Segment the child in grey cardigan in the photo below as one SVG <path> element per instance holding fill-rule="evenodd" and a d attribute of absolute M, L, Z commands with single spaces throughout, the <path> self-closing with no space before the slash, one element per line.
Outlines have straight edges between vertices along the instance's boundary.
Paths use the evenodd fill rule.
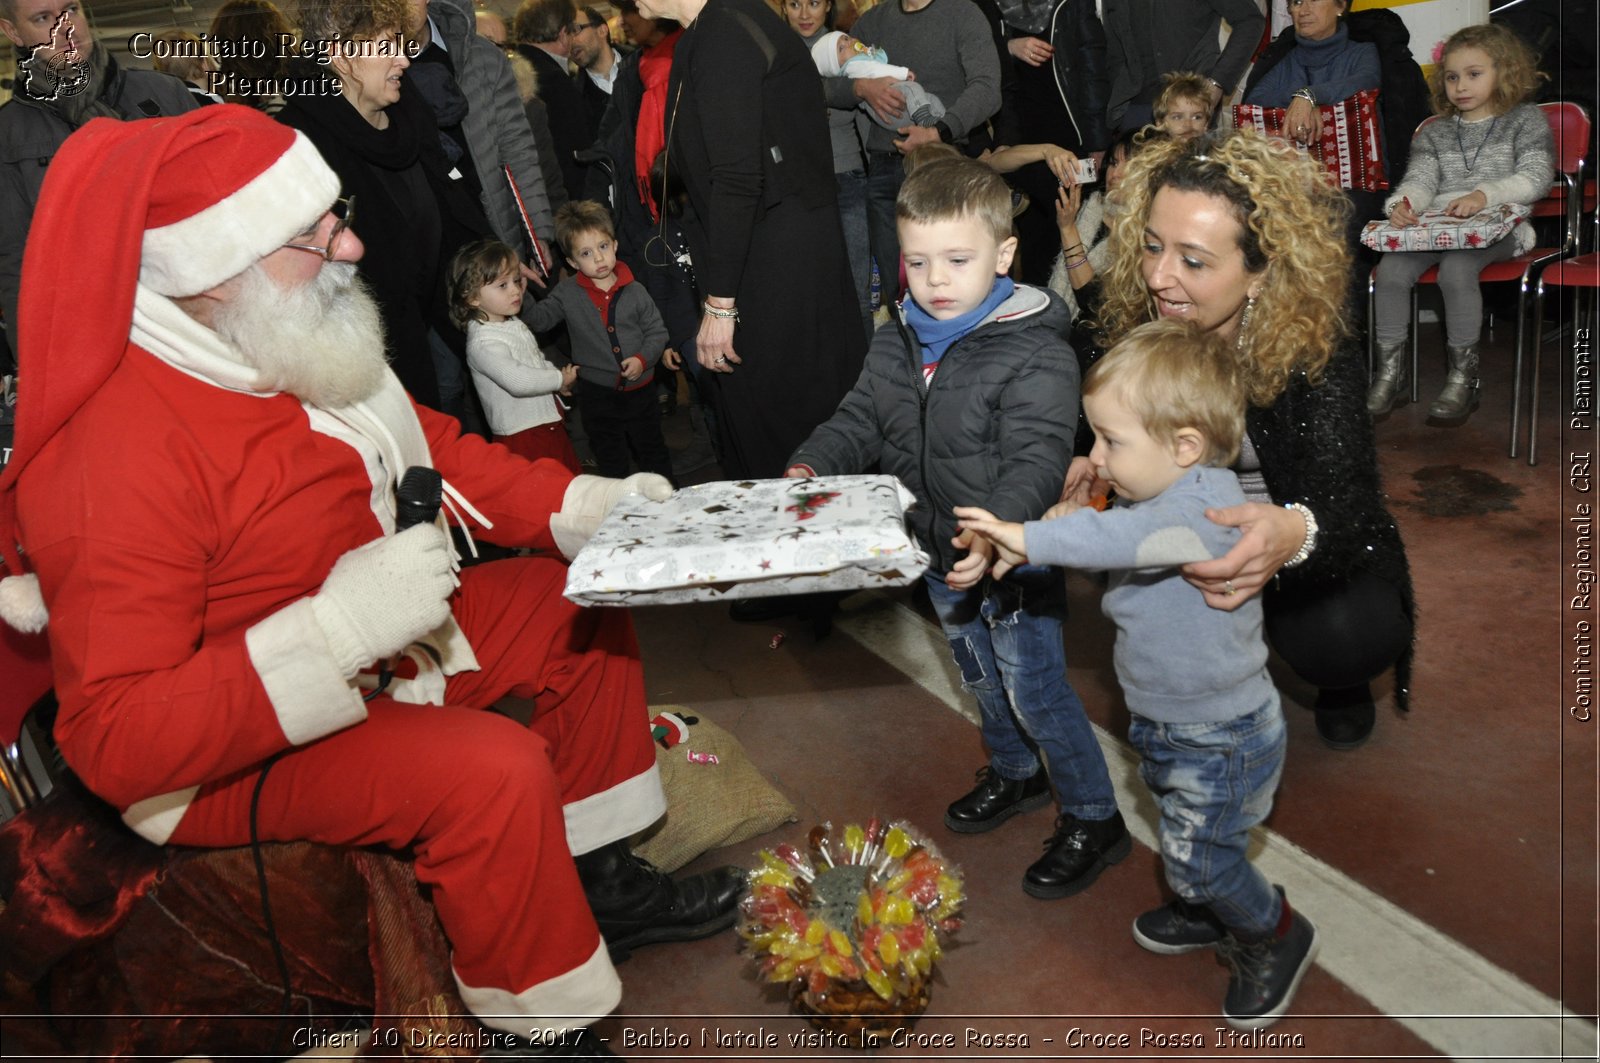
<path fill-rule="evenodd" d="M 654 385 L 654 370 L 666 347 L 668 333 L 656 305 L 642 285 L 636 283 L 627 265 L 617 260 L 614 226 L 608 209 L 595 201 L 573 201 L 560 208 L 555 219 L 557 237 L 576 276 L 563 277 L 544 300 L 523 309 L 522 317 L 534 331 L 544 332 L 565 321 L 577 374 L 574 398 L 601 476 L 621 478 L 629 475 L 630 459 L 640 470 L 672 478 L 671 460 L 661 428 L 661 413 Z"/>
<path fill-rule="evenodd" d="M 1083 405 L 1097 436 L 1090 460 L 1118 497 L 1107 511 L 1057 505 L 1042 520 L 1019 524 L 998 521 L 981 508 L 957 507 L 960 526 L 992 541 L 999 556 L 996 567 L 1032 562 L 1110 571 L 1102 608 L 1118 627 L 1113 659 L 1131 716 L 1130 740 L 1142 755 L 1141 774 L 1159 801 L 1161 846 L 1166 878 L 1179 898 L 1136 919 L 1133 937 L 1150 951 L 1172 954 L 1213 946 L 1234 966 L 1222 1013 L 1236 1028 L 1260 1028 L 1282 1016 L 1317 948 L 1315 929 L 1247 860 L 1248 831 L 1266 817 L 1283 766 L 1285 733 L 1279 697 L 1267 672 L 1261 602 L 1252 596 L 1231 610 L 1211 609 L 1177 566 L 1225 554 L 1241 533 L 1207 519 L 1206 510 L 1243 503 L 1244 496 L 1230 465 L 1244 433 L 1243 371 L 1236 353 L 1216 337 L 1175 319 L 1137 327 L 1093 368 L 1082 385 Z"/>

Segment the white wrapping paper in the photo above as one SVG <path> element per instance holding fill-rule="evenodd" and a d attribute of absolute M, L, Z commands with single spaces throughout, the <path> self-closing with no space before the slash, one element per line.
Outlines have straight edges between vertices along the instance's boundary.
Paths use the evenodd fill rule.
<path fill-rule="evenodd" d="M 1366 246 L 1378 251 L 1438 251 L 1481 248 L 1502 239 L 1531 214 L 1531 208 L 1521 204 L 1500 204 L 1465 218 L 1457 218 L 1447 214 L 1443 209 L 1422 211 L 1417 225 L 1394 227 L 1385 218 L 1369 221 L 1359 236 Z"/>
<path fill-rule="evenodd" d="M 634 605 L 710 601 L 905 585 L 921 577 L 930 560 L 906 529 L 904 515 L 915 499 L 893 475 L 858 475 L 811 478 L 716 482 L 680 489 L 667 501 L 653 502 L 634 495 L 620 503 L 571 563 L 564 596 L 580 605 Z"/>

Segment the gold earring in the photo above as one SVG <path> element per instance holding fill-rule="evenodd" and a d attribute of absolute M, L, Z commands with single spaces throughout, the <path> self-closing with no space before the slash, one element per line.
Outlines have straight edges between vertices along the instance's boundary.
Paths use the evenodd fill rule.
<path fill-rule="evenodd" d="M 1236 335 L 1236 349 L 1244 350 L 1246 345 L 1246 338 L 1250 325 L 1254 307 L 1257 300 L 1254 294 L 1248 296 Z"/>

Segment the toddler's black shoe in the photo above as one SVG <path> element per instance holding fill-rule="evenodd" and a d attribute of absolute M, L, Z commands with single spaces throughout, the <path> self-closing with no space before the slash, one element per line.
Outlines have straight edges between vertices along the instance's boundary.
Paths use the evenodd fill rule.
<path fill-rule="evenodd" d="M 1089 887 L 1104 869 L 1124 859 L 1131 852 L 1131 839 L 1121 815 L 1119 811 L 1108 819 L 1087 821 L 1064 812 L 1057 820 L 1055 832 L 1045 843 L 1046 854 L 1028 868 L 1024 875 L 1023 890 L 1031 896 L 1042 899 L 1057 899 L 1073 895 Z"/>
<path fill-rule="evenodd" d="M 1217 946 L 1217 955 L 1231 966 L 1232 972 L 1223 1006 L 1223 1018 L 1233 1028 L 1243 1030 L 1260 1029 L 1269 1026 L 1285 1014 L 1301 980 L 1315 958 L 1319 944 L 1314 926 L 1304 917 L 1290 908 L 1284 900 L 1285 910 L 1290 918 L 1286 930 L 1263 940 L 1245 944 L 1229 933 Z"/>
<path fill-rule="evenodd" d="M 1018 780 L 1007 779 L 986 765 L 976 773 L 977 787 L 948 806 L 944 822 L 950 830 L 960 833 L 981 833 L 994 829 L 1014 815 L 1041 807 L 1050 801 L 1050 784 L 1043 766 L 1029 778 Z"/>
<path fill-rule="evenodd" d="M 1145 950 L 1166 955 L 1177 955 L 1215 946 L 1226 936 L 1226 930 L 1206 906 L 1193 904 L 1180 898 L 1140 915 L 1133 923 L 1133 937 Z"/>

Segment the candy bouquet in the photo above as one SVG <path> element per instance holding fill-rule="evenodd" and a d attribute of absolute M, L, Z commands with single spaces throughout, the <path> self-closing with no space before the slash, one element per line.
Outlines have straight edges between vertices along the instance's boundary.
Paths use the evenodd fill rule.
<path fill-rule="evenodd" d="M 875 817 L 864 826 L 848 824 L 836 839 L 829 823 L 811 829 L 806 854 L 787 844 L 759 852 L 760 867 L 751 872 L 751 888 L 741 906 L 740 934 L 766 981 L 787 985 L 793 1007 L 819 1027 L 845 1037 L 856 1047 L 869 1047 L 908 1025 L 927 1007 L 932 971 L 941 954 L 940 936 L 957 930 L 963 898 L 960 872 L 947 863 L 927 839 L 905 823 L 884 824 Z"/>

